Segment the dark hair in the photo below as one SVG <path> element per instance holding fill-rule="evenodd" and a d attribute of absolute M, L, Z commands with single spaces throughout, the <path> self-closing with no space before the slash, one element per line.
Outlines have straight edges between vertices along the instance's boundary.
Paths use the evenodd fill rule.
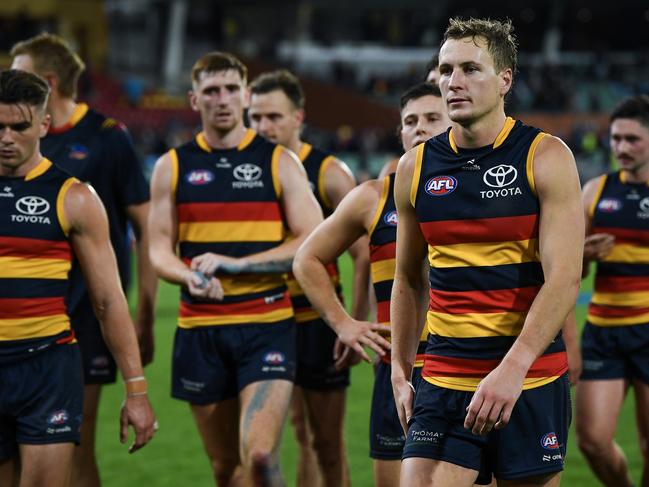
<path fill-rule="evenodd" d="M 288 70 L 282 69 L 275 71 L 264 73 L 257 77 L 250 85 L 251 94 L 265 94 L 277 90 L 281 90 L 293 104 L 295 108 L 301 109 L 304 108 L 305 102 L 304 94 L 298 78 Z"/>
<path fill-rule="evenodd" d="M 649 128 L 649 95 L 636 95 L 638 96 L 629 97 L 620 102 L 614 109 L 609 120 L 612 122 L 617 119 L 623 118 L 636 120 L 644 126 Z"/>
<path fill-rule="evenodd" d="M 202 73 L 211 73 L 230 70 L 236 70 L 239 74 L 244 84 L 247 82 L 247 67 L 237 58 L 233 55 L 229 53 L 215 51 L 206 54 L 196 61 L 192 69 L 191 76 L 193 82 L 198 82 Z"/>
<path fill-rule="evenodd" d="M 426 64 L 425 67 L 424 77 L 424 81 L 427 79 L 430 72 L 437 69 L 439 64 L 439 54 L 437 53 L 436 52 Z"/>
<path fill-rule="evenodd" d="M 497 73 L 507 68 L 511 68 L 514 74 L 517 68 L 517 42 L 513 32 L 514 30 L 510 19 L 502 21 L 487 19 L 479 19 L 473 18 L 467 19 L 451 18 L 443 37 L 442 44 L 450 39 L 461 39 L 471 37 L 475 43 L 476 38 L 482 38 L 486 40 L 487 44 L 487 48 L 492 57 Z"/>
<path fill-rule="evenodd" d="M 10 69 L 0 71 L 0 104 L 17 105 L 24 104 L 44 110 L 50 90 L 47 82 L 37 75 L 19 70 Z"/>
<path fill-rule="evenodd" d="M 437 97 L 442 97 L 440 90 L 437 86 L 427 82 L 423 82 L 415 85 L 409 88 L 401 95 L 400 102 L 400 110 L 403 110 L 409 101 L 423 97 L 431 95 Z"/>
<path fill-rule="evenodd" d="M 29 55 L 34 63 L 34 69 L 39 75 L 43 76 L 50 72 L 54 73 L 58 79 L 57 89 L 61 95 L 72 98 L 76 96 L 76 88 L 79 77 L 85 68 L 85 64 L 64 39 L 56 35 L 48 33 L 42 33 L 34 37 L 17 43 L 10 50 L 10 56 L 15 57 L 21 55 Z"/>

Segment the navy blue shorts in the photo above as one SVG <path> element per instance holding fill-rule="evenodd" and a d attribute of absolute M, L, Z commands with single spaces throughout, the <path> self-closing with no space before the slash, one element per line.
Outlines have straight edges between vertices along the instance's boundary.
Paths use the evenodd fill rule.
<path fill-rule="evenodd" d="M 649 385 L 649 324 L 607 327 L 596 326 L 587 322 L 584 327 L 581 342 L 583 363 L 582 380 L 638 379 Z"/>
<path fill-rule="evenodd" d="M 83 388 L 80 353 L 77 344 L 66 344 L 52 347 L 20 361 L 1 365 L 0 370 L 0 460 L 11 458 L 17 453 L 17 444 L 31 444 L 78 443 L 80 438 L 80 428 L 82 416 Z"/>
<path fill-rule="evenodd" d="M 382 361 L 377 366 L 373 390 L 370 420 L 370 458 L 378 460 L 401 460 L 406 438 L 398 416 L 391 381 L 391 365 Z M 421 377 L 421 367 L 413 368 L 412 384 L 417 388 Z"/>
<path fill-rule="evenodd" d="M 172 397 L 196 404 L 209 404 L 233 398 L 246 386 L 254 382 L 280 379 L 294 381 L 295 373 L 295 322 L 291 319 L 276 323 L 201 327 L 189 329 L 178 328 L 175 335 L 172 364 Z"/>
<path fill-rule="evenodd" d="M 108 384 L 116 382 L 116 373 L 117 369 L 116 364 L 103 338 L 100 328 L 98 326 L 95 328 L 88 327 L 75 330 L 75 335 L 78 341 L 81 353 L 83 372 L 84 384 Z"/>
<path fill-rule="evenodd" d="M 509 424 L 503 430 L 494 430 L 485 436 L 474 435 L 463 426 L 467 408 L 474 393 L 442 388 L 421 380 L 417 389 L 414 408 L 404 449 L 403 458 L 416 457 L 439 460 L 478 471 L 477 483 L 490 483 L 492 474 L 499 479 L 520 479 L 557 472 L 563 470 L 571 418 L 571 402 L 567 373 L 560 378 L 544 386 L 523 391 L 514 408 Z"/>
<path fill-rule="evenodd" d="M 296 324 L 297 336 L 297 366 L 295 384 L 306 389 L 323 391 L 344 389 L 349 386 L 350 369 L 339 371 L 335 369 L 333 354 L 337 334 L 321 319 Z"/>

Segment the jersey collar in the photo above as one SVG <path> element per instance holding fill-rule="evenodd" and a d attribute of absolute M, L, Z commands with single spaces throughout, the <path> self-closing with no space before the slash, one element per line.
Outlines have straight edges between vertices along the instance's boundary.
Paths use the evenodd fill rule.
<path fill-rule="evenodd" d="M 507 117 L 503 127 L 496 138 L 492 146 L 493 149 L 495 149 L 502 145 L 510 133 L 513 128 L 515 124 L 515 120 L 511 117 Z M 459 153 L 458 148 L 453 136 L 453 130 L 451 127 L 448 138 L 451 148 L 456 154 Z"/>

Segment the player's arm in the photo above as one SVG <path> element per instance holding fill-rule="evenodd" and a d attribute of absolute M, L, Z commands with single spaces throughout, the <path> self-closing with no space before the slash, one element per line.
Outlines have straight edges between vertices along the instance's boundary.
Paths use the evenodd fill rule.
<path fill-rule="evenodd" d="M 154 344 L 153 327 L 155 319 L 155 308 L 158 282 L 156 273 L 149 256 L 149 243 L 148 216 L 151 205 L 147 202 L 126 207 L 127 216 L 133 228 L 136 239 L 137 271 L 138 296 L 135 323 L 143 364 L 146 365 L 153 360 Z"/>
<path fill-rule="evenodd" d="M 487 434 L 495 424 L 498 429 L 507 425 L 516 401 L 521 393 L 524 379 L 530 367 L 557 335 L 575 304 L 579 289 L 584 239 L 584 222 L 578 175 L 572 154 L 562 141 L 547 135 L 539 144 L 533 166 L 534 178 L 540 204 L 539 249 L 545 281 L 531 306 L 520 334 L 499 365 L 481 381 L 470 403 L 465 421 L 465 427 L 472 430 L 474 434 Z"/>
<path fill-rule="evenodd" d="M 352 316 L 359 320 L 367 320 L 369 309 L 369 238 L 363 233 L 348 249 L 353 261 Z M 324 190 L 333 208 L 337 208 L 345 196 L 356 187 L 356 181 L 351 171 L 345 163 L 334 158 L 326 167 L 324 174 Z"/>
<path fill-rule="evenodd" d="M 192 268 L 210 276 L 217 272 L 233 274 L 244 273 L 285 273 L 290 271 L 296 251 L 309 234 L 322 220 L 322 212 L 309 186 L 304 169 L 293 153 L 282 149 L 278 162 L 279 183 L 281 188 L 280 199 L 280 204 L 292 238 L 269 250 L 240 258 L 235 258 L 213 253 L 206 253 L 196 257 L 192 261 Z"/>
<path fill-rule="evenodd" d="M 198 297 L 208 297 L 214 299 L 222 299 L 223 293 L 220 283 L 216 278 L 207 279 L 198 272 L 192 270 L 176 255 L 177 233 L 178 226 L 176 208 L 173 192 L 174 190 L 172 181 L 173 163 L 171 156 L 167 153 L 160 157 L 155 166 L 151 181 L 151 199 L 148 224 L 149 232 L 149 255 L 153 266 L 158 276 L 172 283 L 187 286 L 191 294 Z"/>
<path fill-rule="evenodd" d="M 128 451 L 134 451 L 142 447 L 153 437 L 155 417 L 146 393 L 146 384 L 140 359 L 136 337 L 126 301 L 120 283 L 115 256 L 110 243 L 107 218 L 102 204 L 95 192 L 88 186 L 75 182 L 65 194 L 63 208 L 65 219 L 69 225 L 69 238 L 76 257 L 80 264 L 90 295 L 95 313 L 101 325 L 102 333 L 126 384 L 127 394 L 121 413 L 120 440 L 126 442 L 128 424 L 132 425 L 136 434 L 135 444 Z"/>
<path fill-rule="evenodd" d="M 582 279 L 588 276 L 591 262 L 603 260 L 612 251 L 615 241 L 614 235 L 605 233 L 600 233 L 592 234 L 592 218 L 596 201 L 599 196 L 601 186 L 607 176 L 603 175 L 589 181 L 584 185 L 582 198 L 586 225 L 582 275 Z"/>
<path fill-rule="evenodd" d="M 418 149 L 411 149 L 399 161 L 395 183 L 395 200 L 398 216 L 396 256 L 396 268 L 391 300 L 392 372 L 392 385 L 400 421 L 404 431 L 407 431 L 407 422 L 412 414 L 413 389 L 410 383 L 418 344 L 424 324 L 421 308 L 427 288 L 422 267 L 427 255 L 427 244 L 418 224 L 411 194 L 411 189 L 417 152 Z"/>
<path fill-rule="evenodd" d="M 367 345 L 380 355 L 385 355 L 384 349 L 389 349 L 389 342 L 375 332 L 382 330 L 389 331 L 389 326 L 359 321 L 350 316 L 338 298 L 325 267 L 334 260 L 362 236 L 366 234 L 366 230 L 370 225 L 379 200 L 380 190 L 375 188 L 376 181 L 370 181 L 354 189 L 340 203 L 333 214 L 317 227 L 300 247 L 293 264 L 293 271 L 301 287 L 311 303 L 329 326 L 335 331 L 342 343 L 351 348 L 369 362 L 370 358 L 362 348 Z"/>

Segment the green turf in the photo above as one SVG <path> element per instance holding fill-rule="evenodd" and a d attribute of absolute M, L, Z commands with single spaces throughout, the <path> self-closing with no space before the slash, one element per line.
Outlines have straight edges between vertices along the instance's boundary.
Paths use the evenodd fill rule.
<path fill-rule="evenodd" d="M 204 486 L 213 485 L 210 469 L 187 405 L 170 397 L 170 368 L 171 348 L 177 312 L 178 292 L 175 287 L 162 283 L 159 294 L 156 327 L 156 359 L 146 370 L 150 385 L 150 396 L 160 423 L 160 430 L 150 445 L 133 455 L 128 455 L 126 446 L 118 443 L 118 411 L 123 395 L 121 384 L 106 387 L 100 408 L 98 424 L 98 457 L 103 482 L 106 487 L 141 486 Z M 371 463 L 368 457 L 368 427 L 372 380 L 372 369 L 365 363 L 353 369 L 347 404 L 346 437 L 352 484 L 356 486 L 373 486 Z M 634 426 L 632 396 L 630 395 L 625 404 L 619 424 L 617 439 L 627 455 L 634 479 L 639 482 L 641 467 L 640 453 Z M 576 447 L 574 431 L 571 431 L 565 470 L 562 485 L 573 487 L 598 485 Z M 282 464 L 288 485 L 294 486 L 296 447 L 291 430 L 287 429 L 284 435 L 282 449 Z M 342 265 L 343 282 L 349 283 L 350 263 L 346 257 Z M 585 309 L 582 305 L 578 310 L 578 322 L 582 324 Z"/>

